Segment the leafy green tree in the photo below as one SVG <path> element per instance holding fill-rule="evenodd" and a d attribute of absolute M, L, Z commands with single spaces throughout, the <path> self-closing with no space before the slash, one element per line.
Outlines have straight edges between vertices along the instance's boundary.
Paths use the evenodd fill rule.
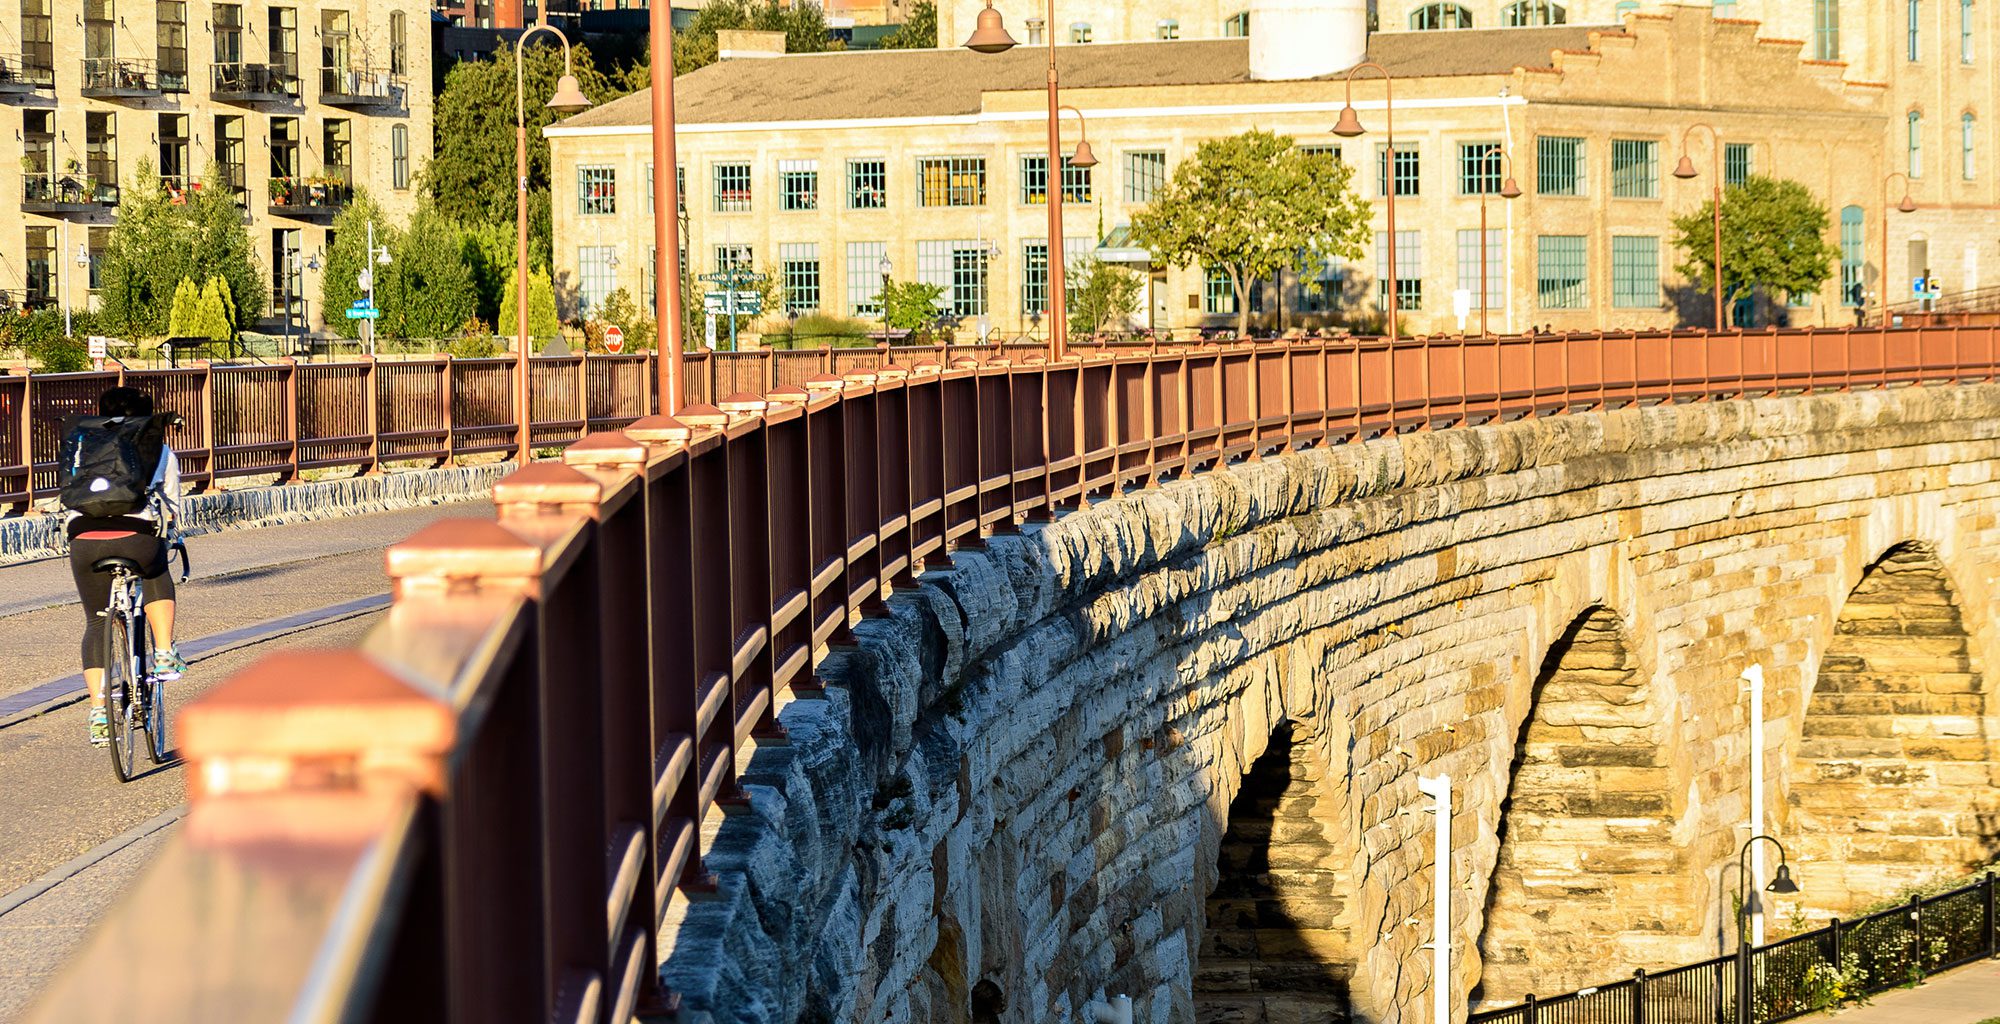
<path fill-rule="evenodd" d="M 836 46 L 829 38 L 823 10 L 819 4 L 807 1 L 784 7 L 775 0 L 709 0 L 674 40 L 675 74 L 685 74 L 714 63 L 719 59 L 717 32 L 726 30 L 783 31 L 786 35 L 787 53 L 823 52 Z M 634 77 L 634 71 L 627 71 L 627 84 L 644 87 L 644 76 Z"/>
<path fill-rule="evenodd" d="M 234 330 L 244 329 L 265 311 L 264 271 L 244 221 L 218 165 L 211 165 L 201 188 L 190 190 L 181 200 L 168 198 L 150 164 L 143 161 L 121 194 L 120 215 L 111 232 L 103 257 L 101 297 L 107 327 L 133 337 L 156 335 L 169 330 L 175 294 L 184 278 L 204 282 L 213 277 L 226 281 L 232 301 L 224 305 Z"/>
<path fill-rule="evenodd" d="M 393 253 L 396 233 L 381 209 L 365 191 L 357 189 L 349 202 L 333 222 L 334 242 L 327 253 L 321 280 L 321 309 L 326 312 L 328 329 L 346 338 L 361 337 L 363 321 L 347 319 L 342 312 L 354 303 L 368 294 L 359 284 L 361 272 L 372 267 L 367 255 L 368 225 L 373 223 L 376 245 L 388 245 Z M 387 268 L 374 267 L 379 305 Z"/>
<path fill-rule="evenodd" d="M 932 0 L 919 0 L 912 7 L 903 24 L 894 32 L 882 38 L 877 47 L 884 49 L 919 49 L 938 48 L 939 44 L 936 8 Z"/>
<path fill-rule="evenodd" d="M 174 337 L 192 337 L 200 327 L 197 318 L 199 314 L 200 290 L 191 277 L 183 277 L 176 288 L 173 297 L 167 334 Z"/>
<path fill-rule="evenodd" d="M 9 316 L 0 321 L 0 348 L 18 349 L 42 372 L 52 373 L 75 372 L 91 368 L 87 347 L 82 339 L 93 333 L 101 333 L 99 318 L 88 310 L 72 309 L 70 336 L 64 336 L 64 311 L 54 306 L 46 306 L 24 315 Z"/>
<path fill-rule="evenodd" d="M 1740 295 L 1758 287 L 1793 294 L 1816 292 L 1831 276 L 1840 254 L 1837 246 L 1826 239 L 1830 224 L 1828 212 L 1800 182 L 1753 175 L 1724 192 L 1722 207 L 1723 292 L 1727 308 Z M 1713 200 L 1674 221 L 1674 243 L 1684 258 L 1676 268 L 1698 289 L 1712 293 L 1715 278 Z"/>
<path fill-rule="evenodd" d="M 653 314 L 635 301 L 627 289 L 620 287 L 612 291 L 602 302 L 596 319 L 606 324 L 618 326 L 623 333 L 625 350 L 629 352 L 648 351 L 656 347 L 656 326 Z"/>
<path fill-rule="evenodd" d="M 513 225 L 516 213 L 515 162 L 516 65 L 512 48 L 504 48 L 490 61 L 467 61 L 453 65 L 434 104 L 435 151 L 421 178 L 422 186 L 446 218 L 470 225 Z M 529 210 L 531 263 L 547 267 L 551 263 L 549 145 L 541 130 L 561 117 L 546 104 L 565 68 L 560 47 L 530 45 L 523 60 L 528 146 Z M 586 46 L 573 47 L 573 71 L 585 96 L 595 103 L 604 103 L 625 90 L 596 67 Z"/>
<path fill-rule="evenodd" d="M 515 274 L 517 237 L 513 225 L 482 224 L 461 222 L 458 226 L 462 260 L 469 270 L 474 289 L 477 318 L 488 323 L 496 322 L 507 283 Z"/>
<path fill-rule="evenodd" d="M 939 302 L 945 290 L 942 286 L 914 281 L 899 282 L 891 280 L 887 283 L 881 296 L 885 309 L 885 321 L 891 328 L 907 330 L 922 329 L 935 321 L 939 314 Z"/>
<path fill-rule="evenodd" d="M 1369 206 L 1351 189 L 1352 168 L 1324 154 L 1301 151 L 1290 138 L 1255 129 L 1236 136 L 1201 142 L 1194 157 L 1177 165 L 1170 180 L 1149 205 L 1132 218 L 1133 235 L 1172 265 L 1203 267 L 1227 273 L 1237 298 L 1238 332 L 1247 335 L 1250 285 L 1285 268 L 1359 257 L 1368 233 Z"/>
<path fill-rule="evenodd" d="M 1070 272 L 1069 285 L 1073 296 L 1068 302 L 1069 329 L 1072 335 L 1092 335 L 1108 327 L 1122 330 L 1139 307 L 1141 279 L 1128 269 L 1091 258 L 1080 263 Z"/>
<path fill-rule="evenodd" d="M 531 340 L 540 342 L 559 335 L 561 329 L 552 279 L 546 270 L 536 269 L 529 273 L 529 332 Z M 507 283 L 496 328 L 497 335 L 514 337 L 518 327 L 515 282 L 510 276 Z"/>
<path fill-rule="evenodd" d="M 406 229 L 394 233 L 391 266 L 378 268 L 377 295 L 384 314 L 378 325 L 387 336 L 411 338 L 445 338 L 459 331 L 466 321 L 476 315 L 477 296 L 472 269 L 463 258 L 464 244 L 460 230 L 428 205 L 417 212 Z"/>
<path fill-rule="evenodd" d="M 202 287 L 195 320 L 196 328 L 191 335 L 225 342 L 236 334 L 221 291 L 221 278 L 211 276 Z"/>

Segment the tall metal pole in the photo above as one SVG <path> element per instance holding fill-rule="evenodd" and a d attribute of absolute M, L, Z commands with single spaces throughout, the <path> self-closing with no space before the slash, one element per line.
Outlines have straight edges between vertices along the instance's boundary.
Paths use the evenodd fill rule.
<path fill-rule="evenodd" d="M 1747 684 L 1750 703 L 1750 810 L 1749 831 L 1752 836 L 1764 834 L 1764 680 L 1761 665 L 1753 664 L 1740 673 L 1742 680 Z M 1750 885 L 1761 885 L 1765 870 L 1761 844 L 1751 848 Z M 1752 946 L 1761 945 L 1764 940 L 1764 916 L 1761 910 L 1748 914 Z"/>
<path fill-rule="evenodd" d="M 517 39 L 516 60 L 517 101 L 516 165 L 517 179 L 516 351 L 514 408 L 516 421 L 516 465 L 526 467 L 531 460 L 530 437 L 529 351 L 528 220 L 528 194 L 527 135 L 525 121 L 525 92 L 523 60 L 525 39 L 544 26 L 537 24 Z"/>
<path fill-rule="evenodd" d="M 1880 324 L 1885 330 L 1889 325 L 1887 302 L 1889 289 L 1888 262 L 1888 238 L 1890 232 L 1888 190 L 1889 182 L 1902 177 L 1906 193 L 1897 208 L 1900 212 L 1913 212 L 1916 208 L 1909 195 L 1910 183 L 1908 176 L 1902 172 L 1892 172 L 1883 179 L 1882 208 L 1882 226 L 1880 240 L 1880 259 L 1878 273 L 1878 300 Z"/>
<path fill-rule="evenodd" d="M 1047 97 L 1048 109 L 1048 154 L 1046 165 L 1048 178 L 1049 264 L 1048 272 L 1051 293 L 1049 299 L 1052 321 L 1050 355 L 1052 360 L 1063 359 L 1067 353 L 1066 264 L 1061 212 L 1063 187 L 1062 159 L 1059 130 L 1058 75 L 1056 57 L 1055 0 L 1048 0 L 1045 25 L 1048 47 Z"/>
<path fill-rule="evenodd" d="M 654 218 L 655 260 L 655 308 L 660 412 L 670 415 L 678 411 L 684 393 L 683 384 L 684 313 L 682 306 L 679 213 L 680 205 L 675 131 L 672 9 L 669 3 L 651 3 L 649 10 L 653 142 Z"/>
<path fill-rule="evenodd" d="M 374 313 L 376 309 L 374 284 L 375 280 L 376 253 L 372 220 L 367 222 L 366 239 L 366 249 L 363 274 L 365 278 L 369 312 Z M 366 333 L 367 354 L 372 358 L 376 355 L 375 342 L 375 319 L 371 317 L 363 319 L 363 326 Z"/>
<path fill-rule="evenodd" d="M 1722 159 L 1722 145 L 1717 128 L 1705 122 L 1696 122 L 1683 129 L 1681 158 L 1673 174 L 1676 178 L 1689 179 L 1698 176 L 1688 155 L 1688 138 L 1696 128 L 1706 129 L 1710 135 L 1713 164 L 1712 193 L 1712 212 L 1714 245 L 1712 270 L 1713 278 L 1714 330 L 1719 331 L 1727 328 L 1724 317 L 1722 240 L 1720 214 L 1723 190 Z"/>
<path fill-rule="evenodd" d="M 1488 334 L 1487 306 L 1488 302 L 1487 285 L 1487 260 L 1488 216 L 1486 191 L 1482 188 L 1480 196 L 1480 234 L 1479 238 L 1480 260 L 1479 313 L 1480 333 L 1482 337 Z"/>
<path fill-rule="evenodd" d="M 1350 69 L 1345 76 L 1346 102 L 1332 133 L 1345 138 L 1358 137 L 1365 133 L 1352 106 L 1352 82 L 1355 74 L 1369 68 L 1382 76 L 1385 87 L 1385 113 L 1387 146 L 1382 167 L 1384 182 L 1388 236 L 1386 262 L 1388 275 L 1387 294 L 1387 336 L 1392 346 L 1397 341 L 1399 304 L 1397 288 L 1396 233 L 1396 156 L 1393 131 L 1393 78 L 1385 68 L 1373 62 L 1364 62 Z M 1390 402 L 1394 402 L 1393 372 L 1395 359 L 1390 358 Z"/>
<path fill-rule="evenodd" d="M 1447 774 L 1434 777 L 1418 776 L 1418 787 L 1421 793 L 1432 798 L 1434 815 L 1434 861 L 1432 942 L 1433 964 L 1431 987 L 1433 996 L 1433 1024 L 1451 1024 L 1452 983 L 1450 961 L 1451 870 L 1451 826 L 1452 806 L 1451 777 Z"/>

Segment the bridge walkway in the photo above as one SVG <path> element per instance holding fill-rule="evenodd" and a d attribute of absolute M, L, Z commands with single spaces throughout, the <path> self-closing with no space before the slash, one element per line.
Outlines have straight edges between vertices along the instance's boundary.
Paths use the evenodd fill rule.
<path fill-rule="evenodd" d="M 1976 1024 L 2000 1018 L 2000 960 L 1987 960 L 1929 979 L 1916 988 L 1895 990 L 1876 996 L 1869 1005 L 1803 1018 L 1809 1022 L 1827 1021 L 1842 1024 Z"/>

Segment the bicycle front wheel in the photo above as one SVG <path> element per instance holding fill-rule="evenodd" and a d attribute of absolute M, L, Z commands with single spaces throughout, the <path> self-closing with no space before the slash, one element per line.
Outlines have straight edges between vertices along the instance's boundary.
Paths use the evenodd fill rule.
<path fill-rule="evenodd" d="M 110 730 L 110 750 L 115 773 L 121 782 L 128 781 L 135 776 L 138 748 L 137 732 L 141 725 L 138 697 L 138 665 L 133 639 L 132 623 L 125 616 L 114 613 L 107 616 L 105 633 L 106 643 L 104 691 Z"/>

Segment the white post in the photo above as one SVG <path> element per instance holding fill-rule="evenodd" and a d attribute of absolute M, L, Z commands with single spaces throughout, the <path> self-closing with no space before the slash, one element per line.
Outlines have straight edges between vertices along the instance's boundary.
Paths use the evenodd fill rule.
<path fill-rule="evenodd" d="M 68 268 L 67 264 L 69 257 L 68 241 L 69 235 L 69 221 L 65 217 L 61 222 L 59 252 L 55 262 L 61 273 L 61 293 L 60 300 L 63 306 L 64 316 L 64 337 L 68 338 L 73 336 L 68 288 L 72 272 Z"/>
<path fill-rule="evenodd" d="M 366 243 L 366 253 L 364 259 L 364 270 L 369 309 L 372 314 L 375 308 L 374 295 L 374 282 L 375 248 L 372 220 L 367 222 Z M 364 327 L 367 337 L 367 352 L 370 357 L 375 356 L 374 318 L 364 319 Z M 526 302 L 526 296 L 517 296 L 517 302 Z"/>
<path fill-rule="evenodd" d="M 1749 686 L 1750 714 L 1750 806 L 1749 829 L 1751 837 L 1764 834 L 1764 680 L 1761 665 L 1752 664 L 1742 672 L 1741 677 Z M 1761 891 L 1764 874 L 1764 848 L 1760 842 L 1752 845 L 1749 890 L 1738 897 L 1747 902 L 1750 892 Z M 1764 915 L 1759 913 L 1750 916 L 1750 937 L 1753 947 L 1764 943 Z"/>
<path fill-rule="evenodd" d="M 1433 955 L 1432 989 L 1433 993 L 1433 1024 L 1451 1024 L 1450 924 L 1451 860 L 1451 779 L 1448 774 L 1434 777 L 1418 776 L 1419 791 L 1433 799 L 1434 829 L 1433 934 L 1431 944 Z"/>

